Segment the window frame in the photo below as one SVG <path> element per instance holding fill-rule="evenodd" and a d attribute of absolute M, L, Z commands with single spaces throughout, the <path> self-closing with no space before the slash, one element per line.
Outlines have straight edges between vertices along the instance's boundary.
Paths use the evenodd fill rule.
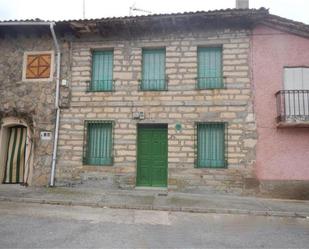
<path fill-rule="evenodd" d="M 286 70 L 291 69 L 303 69 L 301 70 L 305 69 L 309 70 L 309 66 L 305 66 L 301 65 L 302 66 L 284 66 L 283 69 L 283 88 L 281 89 L 286 90 L 308 90 L 306 89 L 286 89 Z M 304 82 L 304 75 L 302 75 L 302 85 Z"/>
<path fill-rule="evenodd" d="M 91 52 L 91 62 L 90 77 L 91 77 L 89 82 L 88 83 L 87 92 L 114 92 L 115 90 L 114 70 L 115 63 L 114 62 L 114 48 L 105 48 L 103 49 L 92 49 Z M 94 53 L 96 53 L 97 52 L 112 52 L 112 74 L 111 85 L 112 83 L 111 89 L 106 90 L 102 89 L 96 90 L 92 89 L 93 83 L 93 73 Z"/>
<path fill-rule="evenodd" d="M 215 169 L 213 170 L 227 169 L 228 167 L 228 122 L 216 121 L 199 121 L 194 123 L 194 140 L 195 138 L 194 145 L 194 152 L 195 156 L 194 163 L 194 167 L 200 169 Z M 198 149 L 199 151 L 198 144 L 198 126 L 202 124 L 218 124 L 223 125 L 224 137 L 224 165 L 223 165 L 220 167 L 207 166 L 203 166 L 199 165 L 199 160 Z"/>
<path fill-rule="evenodd" d="M 152 91 L 156 92 L 161 91 L 168 91 L 168 78 L 166 74 L 166 47 L 144 47 L 142 48 L 141 71 L 141 78 L 139 81 L 139 89 L 137 90 L 144 91 Z M 143 87 L 143 83 L 144 79 L 143 80 L 144 68 L 144 52 L 146 51 L 150 51 L 153 50 L 160 50 L 164 51 L 164 87 L 159 89 L 150 88 L 148 89 Z"/>
<path fill-rule="evenodd" d="M 197 46 L 196 55 L 197 60 L 196 61 L 197 65 L 197 69 L 196 86 L 196 90 L 211 90 L 220 89 L 224 89 L 226 88 L 224 80 L 223 65 L 223 45 L 221 44 L 216 44 L 218 45 L 213 45 Z M 200 87 L 199 80 L 201 77 L 200 78 L 199 55 L 199 50 L 202 49 L 220 49 L 221 53 L 220 59 L 221 63 L 220 72 L 220 77 L 221 81 L 220 86 L 210 87 L 206 87 L 204 88 Z"/>
<path fill-rule="evenodd" d="M 22 81 L 25 82 L 48 82 L 53 81 L 54 75 L 54 63 L 55 57 L 54 52 L 53 50 L 49 50 L 47 51 L 25 51 L 23 57 L 22 76 Z M 39 55 L 42 54 L 49 54 L 51 55 L 50 70 L 50 74 L 49 78 L 34 78 L 30 79 L 26 77 L 27 71 L 27 59 L 29 55 Z"/>
<path fill-rule="evenodd" d="M 83 156 L 82 161 L 84 166 L 113 166 L 114 162 L 114 133 L 115 121 L 111 120 L 96 120 L 90 119 L 92 120 L 84 120 L 84 128 L 83 147 Z M 111 153 L 111 161 L 110 163 L 102 164 L 91 164 L 87 161 L 89 160 L 87 156 L 89 142 L 88 139 L 88 125 L 92 123 L 109 124 L 111 125 L 111 149 L 110 147 Z"/>
<path fill-rule="evenodd" d="M 282 76 L 283 79 L 282 84 L 282 90 L 276 94 L 277 98 L 277 108 L 279 115 L 278 117 L 283 118 L 285 121 L 306 120 L 306 116 L 308 116 L 308 102 L 309 80 L 309 66 L 299 65 L 301 66 L 284 66 Z M 299 77 L 295 76 L 298 75 Z"/>

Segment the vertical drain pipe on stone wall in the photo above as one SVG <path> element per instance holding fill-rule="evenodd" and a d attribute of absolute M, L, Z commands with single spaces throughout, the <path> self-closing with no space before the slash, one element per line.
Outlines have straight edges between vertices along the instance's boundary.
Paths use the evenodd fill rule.
<path fill-rule="evenodd" d="M 54 29 L 54 27 L 55 23 L 50 23 L 50 30 L 52 35 L 56 50 L 57 57 L 56 66 L 56 92 L 55 99 L 56 119 L 54 135 L 54 142 L 52 158 L 52 162 L 50 180 L 50 184 L 49 184 L 52 188 L 55 184 L 55 175 L 56 165 L 57 155 L 58 139 L 59 129 L 60 115 L 59 98 L 60 78 L 60 74 L 61 54 L 60 49 Z"/>

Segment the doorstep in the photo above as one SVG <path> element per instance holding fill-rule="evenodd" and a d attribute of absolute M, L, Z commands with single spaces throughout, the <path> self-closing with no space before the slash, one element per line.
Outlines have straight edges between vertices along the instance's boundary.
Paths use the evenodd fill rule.
<path fill-rule="evenodd" d="M 168 188 L 166 187 L 153 187 L 141 186 L 137 186 L 133 189 L 138 190 L 153 191 L 161 191 L 168 192 Z"/>

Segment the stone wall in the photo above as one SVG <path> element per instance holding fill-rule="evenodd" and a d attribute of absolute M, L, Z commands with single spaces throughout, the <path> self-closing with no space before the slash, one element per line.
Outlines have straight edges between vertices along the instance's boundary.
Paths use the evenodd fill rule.
<path fill-rule="evenodd" d="M 72 60 L 71 99 L 70 108 L 62 110 L 59 143 L 59 155 L 57 171 L 57 178 L 58 182 L 69 180 L 92 179 L 105 180 L 116 187 L 134 187 L 136 172 L 136 147 L 137 123 L 168 123 L 168 189 L 191 190 L 217 189 L 227 191 L 241 191 L 247 183 L 246 179 L 252 179 L 255 160 L 256 128 L 252 105 L 250 75 L 248 64 L 250 47 L 249 33 L 244 30 L 228 30 L 217 31 L 169 34 L 168 36 L 148 36 L 125 40 L 74 40 L 72 47 Z M 213 121 L 228 122 L 228 169 L 202 169 L 194 167 L 196 133 L 194 124 L 199 121 Z M 115 121 L 114 134 L 114 166 L 88 166 L 82 164 L 84 121 L 94 119 L 111 120 Z M 223 72 L 225 84 L 225 89 L 207 90 L 196 90 L 197 64 L 197 46 L 223 45 Z M 138 90 L 141 77 L 141 70 L 142 48 L 163 46 L 166 50 L 166 73 L 169 79 L 168 84 L 168 91 L 150 92 Z M 88 82 L 91 78 L 91 49 L 114 49 L 114 66 L 115 92 L 86 92 Z M 131 118 L 134 111 L 145 111 L 145 121 L 136 121 Z M 181 123 L 184 129 L 179 133 L 175 131 L 175 123 Z"/>
<path fill-rule="evenodd" d="M 9 36 L 0 39 L 0 49 L 1 53 L 0 60 L 0 122 L 2 117 L 16 117 L 25 119 L 27 123 L 33 131 L 34 149 L 33 177 L 30 180 L 30 184 L 37 185 L 44 185 L 48 184 L 50 172 L 53 140 L 47 141 L 40 140 L 40 131 L 54 131 L 55 115 L 54 98 L 55 100 L 55 80 L 48 82 L 44 81 L 40 82 L 22 82 L 23 58 L 25 51 L 47 51 L 54 50 L 53 41 L 49 35 L 37 36 L 33 34 L 25 36 L 18 35 L 14 36 Z M 64 63 L 68 60 L 68 44 L 62 44 Z M 64 96 L 62 102 L 67 103 L 68 90 L 64 90 Z M 63 77 L 67 77 L 68 70 L 63 67 Z"/>

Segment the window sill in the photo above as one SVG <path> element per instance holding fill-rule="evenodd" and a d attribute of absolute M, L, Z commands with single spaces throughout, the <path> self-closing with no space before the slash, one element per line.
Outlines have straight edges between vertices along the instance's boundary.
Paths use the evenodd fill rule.
<path fill-rule="evenodd" d="M 227 89 L 227 87 L 223 86 L 224 87 L 220 87 L 206 88 L 202 88 L 196 87 L 195 90 L 214 90 Z"/>
<path fill-rule="evenodd" d="M 85 164 L 87 163 L 83 164 L 83 167 L 111 167 L 114 165 L 112 164 Z"/>
<path fill-rule="evenodd" d="M 194 167 L 197 169 L 201 169 L 214 170 L 218 170 L 227 169 L 228 167 L 227 166 L 217 167 L 206 167 L 202 166 L 204 167 L 196 166 Z"/>
<path fill-rule="evenodd" d="M 197 162 L 195 163 L 194 168 L 201 169 L 227 169 L 228 167 L 228 163 L 229 162 L 225 161 L 222 166 L 203 166 L 205 165 L 201 166 L 197 164 Z"/>
<path fill-rule="evenodd" d="M 112 158 L 109 160 L 103 163 L 102 161 L 102 163 L 98 162 L 94 162 L 90 163 L 89 160 L 90 159 L 84 158 L 83 161 L 83 166 L 97 166 L 99 167 L 104 166 L 102 167 L 107 166 L 113 166 L 113 158 Z"/>
<path fill-rule="evenodd" d="M 169 90 L 167 89 L 139 89 L 139 91 L 144 92 L 165 92 Z"/>
<path fill-rule="evenodd" d="M 40 78 L 28 79 L 24 78 L 23 77 L 22 82 L 51 82 L 53 81 L 53 77 L 49 77 L 51 78 Z"/>
<path fill-rule="evenodd" d="M 110 93 L 115 92 L 115 90 L 86 90 L 86 93 L 91 93 L 100 92 L 105 93 L 103 92 Z"/>

